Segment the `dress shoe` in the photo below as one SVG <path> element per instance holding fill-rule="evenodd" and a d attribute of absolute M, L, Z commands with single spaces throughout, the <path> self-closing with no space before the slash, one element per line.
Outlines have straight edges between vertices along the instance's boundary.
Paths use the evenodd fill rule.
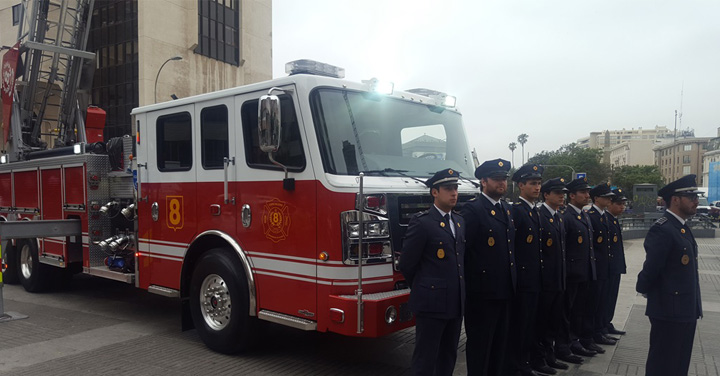
<path fill-rule="evenodd" d="M 587 357 L 591 357 L 596 356 L 597 352 L 587 348 L 580 344 L 580 343 L 577 342 L 570 346 L 570 348 L 573 354 L 579 355 Z M 561 359 L 564 360 L 566 359 Z"/>
<path fill-rule="evenodd" d="M 605 335 L 605 333 L 603 336 L 608 339 L 615 341 L 619 341 L 620 338 L 618 337 L 614 337 L 609 335 Z"/>
<path fill-rule="evenodd" d="M 566 364 L 556 360 L 552 361 L 547 361 L 548 366 L 549 366 L 556 369 L 565 370 L 569 369 L 569 366 Z M 576 356 L 571 354 L 570 356 L 576 357 L 580 359 L 582 362 L 582 359 Z"/>
<path fill-rule="evenodd" d="M 613 340 L 602 335 L 598 335 L 594 337 L 594 341 L 596 344 L 609 345 L 615 345 L 617 341 L 615 340 Z"/>
<path fill-rule="evenodd" d="M 609 334 L 618 335 L 625 335 L 626 333 L 626 331 L 619 330 L 611 326 L 611 327 L 608 328 L 608 332 Z"/>
<path fill-rule="evenodd" d="M 582 347 L 583 347 L 588 350 L 593 351 L 596 353 L 600 354 L 604 354 L 606 351 L 595 343 L 591 341 L 583 341 L 585 342 L 581 342 Z"/>
<path fill-rule="evenodd" d="M 558 372 L 555 369 L 547 365 L 542 365 L 534 367 L 533 366 L 534 371 L 535 371 L 542 374 L 549 375 L 554 375 Z"/>
<path fill-rule="evenodd" d="M 556 358 L 563 361 L 574 364 L 581 364 L 585 361 L 579 356 L 570 353 L 566 354 L 556 354 Z M 559 364 L 563 364 L 567 368 L 563 368 L 555 367 L 555 365 L 551 362 L 547 363 L 552 367 L 560 369 L 565 369 L 569 368 L 569 366 L 563 363 L 557 362 Z"/>

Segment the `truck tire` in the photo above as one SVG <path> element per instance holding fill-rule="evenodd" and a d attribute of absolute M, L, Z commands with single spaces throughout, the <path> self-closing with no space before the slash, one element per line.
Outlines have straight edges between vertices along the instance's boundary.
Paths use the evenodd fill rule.
<path fill-rule="evenodd" d="M 3 273 L 3 283 L 10 284 L 16 284 L 20 283 L 18 272 L 17 251 L 15 247 L 8 242 L 8 248 L 3 251 L 5 259 L 4 261 L 7 266 L 6 270 Z"/>
<path fill-rule="evenodd" d="M 44 291 L 48 288 L 51 277 L 53 271 L 50 266 L 40 263 L 39 259 L 37 243 L 35 239 L 24 239 L 17 241 L 16 248 L 18 278 L 27 292 L 40 292 Z"/>
<path fill-rule="evenodd" d="M 256 320 L 249 315 L 249 301 L 248 286 L 243 267 L 237 259 L 228 250 L 217 248 L 210 250 L 201 257 L 192 274 L 190 290 L 190 307 L 192 319 L 200 337 L 209 348 L 220 353 L 235 354 L 247 349 L 255 340 Z"/>

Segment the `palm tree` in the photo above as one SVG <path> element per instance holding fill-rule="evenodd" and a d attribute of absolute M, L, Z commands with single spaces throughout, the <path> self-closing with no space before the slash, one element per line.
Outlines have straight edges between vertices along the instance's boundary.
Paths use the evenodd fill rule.
<path fill-rule="evenodd" d="M 524 134 L 519 135 L 517 141 L 521 144 L 522 150 L 522 164 L 524 164 L 524 155 L 525 157 L 524 149 L 524 145 L 527 141 L 529 136 L 527 134 L 523 133 Z"/>
<path fill-rule="evenodd" d="M 509 149 L 511 150 L 511 157 L 512 155 L 511 161 L 511 165 L 514 166 L 514 150 L 516 149 L 517 145 L 515 142 L 511 142 L 509 145 Z"/>

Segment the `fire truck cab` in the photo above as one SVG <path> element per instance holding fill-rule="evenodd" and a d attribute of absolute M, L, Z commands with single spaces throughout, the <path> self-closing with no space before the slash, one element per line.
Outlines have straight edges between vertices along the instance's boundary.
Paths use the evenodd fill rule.
<path fill-rule="evenodd" d="M 329 331 L 351 336 L 377 337 L 411 326 L 414 320 L 406 305 L 410 289 L 396 267 L 404 231 L 413 213 L 427 209 L 432 203 L 427 187 L 421 182 L 438 170 L 450 167 L 469 179 L 475 169 L 459 113 L 454 106 L 454 98 L 425 88 L 401 92 L 375 79 L 359 83 L 346 81 L 343 69 L 305 59 L 287 64 L 288 77 L 133 109 L 133 137 L 109 140 L 105 153 L 82 144 L 77 154 L 0 165 L 0 215 L 7 220 L 44 221 L 51 212 L 60 220 L 74 219 L 74 228 L 31 239 L 2 239 L 10 273 L 16 273 L 21 281 L 52 277 L 37 275 L 40 265 L 49 265 L 130 283 L 154 293 L 181 298 L 184 328 L 195 327 L 203 341 L 211 348 L 228 354 L 250 348 L 258 318 L 306 330 Z M 477 191 L 468 180 L 460 186 L 460 202 L 474 197 Z M 62 189 L 56 200 L 49 198 L 53 184 Z M 18 213 L 18 201 L 33 211 Z M 1 200 L 13 195 L 6 207 Z M 32 194 L 37 200 L 21 198 Z"/>

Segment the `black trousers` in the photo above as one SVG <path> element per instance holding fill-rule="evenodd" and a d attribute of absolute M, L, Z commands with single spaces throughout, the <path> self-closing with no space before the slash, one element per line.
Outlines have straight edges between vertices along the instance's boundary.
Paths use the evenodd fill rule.
<path fill-rule="evenodd" d="M 621 279 L 621 274 L 610 274 L 608 279 L 607 296 L 608 296 L 607 301 L 605 323 L 605 334 L 610 326 L 614 317 L 615 310 L 617 302 L 619 290 Z"/>
<path fill-rule="evenodd" d="M 508 347 L 506 362 L 509 373 L 513 373 L 521 370 L 530 371 L 529 365 L 531 349 L 535 344 L 535 329 L 540 292 L 521 292 L 516 293 L 511 302 L 511 306 Z"/>
<path fill-rule="evenodd" d="M 687 375 L 691 357 L 695 332 L 697 321 L 687 322 L 673 322 L 652 318 L 649 318 L 651 324 L 649 353 L 646 365 L 646 376 L 678 376 Z"/>
<path fill-rule="evenodd" d="M 568 320 L 568 324 L 570 330 L 567 337 L 558 339 L 558 347 L 566 348 L 572 340 L 583 339 L 591 339 L 593 332 L 592 320 L 589 320 L 587 313 L 589 282 L 568 282 L 564 297 L 565 297 L 565 314 Z"/>
<path fill-rule="evenodd" d="M 504 359 L 508 333 L 510 300 L 496 300 L 472 298 L 468 298 L 466 302 L 465 329 L 467 338 L 466 345 L 467 371 L 469 376 L 488 375 L 498 376 L 503 374 Z"/>
<path fill-rule="evenodd" d="M 532 349 L 531 360 L 531 365 L 543 365 L 547 361 L 555 361 L 554 353 L 555 343 L 562 338 L 569 338 L 569 326 L 564 307 L 564 291 L 542 291 L 539 296 L 539 300 L 536 323 L 536 346 Z"/>
<path fill-rule="evenodd" d="M 607 321 L 608 289 L 608 283 L 607 279 L 598 279 L 598 280 L 590 282 L 590 294 L 589 301 L 587 305 L 587 317 L 592 323 L 592 330 L 593 336 L 606 333 Z"/>
<path fill-rule="evenodd" d="M 412 375 L 452 375 L 455 366 L 457 355 L 457 350 L 461 329 L 462 321 L 462 317 L 454 319 L 441 319 L 429 318 L 418 315 L 416 318 L 416 342 L 412 358 Z"/>

